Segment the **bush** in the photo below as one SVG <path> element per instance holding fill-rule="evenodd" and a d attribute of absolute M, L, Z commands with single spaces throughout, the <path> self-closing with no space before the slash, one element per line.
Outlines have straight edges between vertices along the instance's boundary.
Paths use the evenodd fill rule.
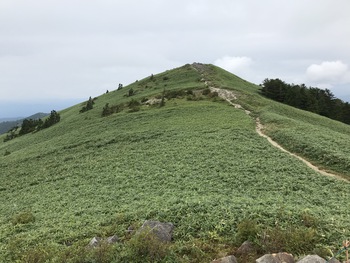
<path fill-rule="evenodd" d="M 306 254 L 312 252 L 317 245 L 317 241 L 319 237 L 316 230 L 310 228 L 290 226 L 288 228 L 284 229 L 278 226 L 274 228 L 269 228 L 263 233 L 260 245 L 264 252 L 274 253 L 277 252 L 287 251 L 294 254 Z"/>
<path fill-rule="evenodd" d="M 148 101 L 148 98 L 145 97 L 141 99 L 141 103 L 144 103 Z"/>
<path fill-rule="evenodd" d="M 256 220 L 247 219 L 243 219 L 237 226 L 237 231 L 236 240 L 238 243 L 239 244 L 243 243 L 245 241 L 249 241 L 253 242 L 256 241 L 258 234 L 260 230 L 258 225 L 257 224 Z"/>
<path fill-rule="evenodd" d="M 212 93 L 208 94 L 208 97 L 211 98 L 217 98 L 219 96 L 218 92 L 210 92 Z"/>
<path fill-rule="evenodd" d="M 152 233 L 152 231 L 143 231 L 135 235 L 129 240 L 127 244 L 130 250 L 130 254 L 132 262 L 147 262 L 147 260 L 154 262 L 165 258 L 168 252 L 169 244 L 163 242 L 159 240 L 157 236 Z"/>
<path fill-rule="evenodd" d="M 97 99 L 95 97 L 94 100 L 90 97 L 92 96 L 90 96 L 88 101 L 87 101 L 85 106 L 80 110 L 80 113 L 86 112 L 87 111 L 93 109 L 93 105 L 96 103 L 93 101 Z"/>
<path fill-rule="evenodd" d="M 211 92 L 209 88 L 207 88 L 203 90 L 202 92 L 203 96 L 204 94 L 205 96 L 210 94 Z"/>
<path fill-rule="evenodd" d="M 59 113 L 58 113 L 54 110 L 52 110 L 49 117 L 43 122 L 40 120 L 39 124 L 37 128 L 37 130 L 39 130 L 47 128 L 59 122 L 60 121 L 60 117 Z"/>
<path fill-rule="evenodd" d="M 33 248 L 28 249 L 21 257 L 21 262 L 30 263 L 42 263 L 49 262 L 49 261 L 53 256 L 54 253 L 51 251 L 49 247 L 45 247 L 41 245 L 40 246 Z"/>
<path fill-rule="evenodd" d="M 133 99 L 127 103 L 127 105 L 129 108 L 130 109 L 129 112 L 136 112 L 140 110 L 140 105 L 141 105 L 139 101 Z"/>
<path fill-rule="evenodd" d="M 21 224 L 25 224 L 30 223 L 35 221 L 35 218 L 31 211 L 25 211 L 15 215 L 12 219 L 12 224 L 14 225 Z"/>
<path fill-rule="evenodd" d="M 181 98 L 185 96 L 186 94 L 187 93 L 183 90 L 172 90 L 165 92 L 164 96 L 166 96 L 164 97 L 168 99 L 177 98 Z"/>
<path fill-rule="evenodd" d="M 134 95 L 135 93 L 133 89 L 131 89 L 133 88 L 129 89 L 128 94 L 129 97 Z"/>

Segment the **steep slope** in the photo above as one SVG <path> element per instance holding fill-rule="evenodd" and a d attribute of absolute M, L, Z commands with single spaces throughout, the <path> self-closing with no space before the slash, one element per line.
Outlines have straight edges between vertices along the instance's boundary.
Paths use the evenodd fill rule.
<path fill-rule="evenodd" d="M 0 134 L 3 134 L 7 132 L 14 127 L 18 125 L 20 126 L 24 119 L 39 119 L 44 117 L 48 115 L 47 113 L 36 113 L 36 114 L 29 116 L 25 118 L 19 118 L 15 120 L 9 120 L 1 122 L 1 119 L 0 122 Z"/>
<path fill-rule="evenodd" d="M 280 237 L 299 238 L 300 244 L 281 244 L 287 249 L 294 249 L 293 253 L 304 253 L 318 246 L 333 248 L 347 236 L 350 225 L 347 219 L 350 184 L 320 175 L 294 157 L 277 149 L 255 132 L 255 117 L 259 116 L 266 128 L 264 132 L 285 145 L 304 145 L 314 147 L 314 141 L 303 140 L 296 134 L 288 132 L 296 125 L 303 128 L 299 133 L 318 130 L 305 137 L 328 136 L 330 130 L 337 143 L 347 145 L 349 138 L 348 128 L 335 122 L 307 113 L 264 99 L 257 93 L 259 88 L 213 65 L 185 65 L 185 66 L 145 78 L 119 90 L 99 96 L 90 112 L 78 113 L 85 103 L 76 105 L 61 112 L 61 121 L 50 128 L 6 142 L 0 142 L 0 153 L 11 153 L 0 156 L 1 201 L 0 206 L 0 259 L 8 262 L 28 258 L 39 251 L 48 258 L 58 260 L 82 250 L 93 236 L 106 236 L 117 234 L 122 241 L 113 251 L 114 262 L 129 261 L 133 254 L 140 252 L 125 231 L 130 225 L 137 226 L 147 219 L 173 222 L 175 226 L 173 243 L 164 260 L 176 262 L 203 262 L 232 251 L 243 236 L 272 250 L 271 243 L 262 240 L 263 233 L 272 235 L 271 229 L 278 228 Z M 216 88 L 233 90 L 238 104 L 251 111 L 251 117 L 208 91 L 205 81 L 210 81 Z M 168 96 L 164 106 L 140 104 L 135 108 L 125 106 L 121 112 L 101 117 L 105 105 L 130 105 L 130 101 L 145 102 L 158 97 L 159 101 Z M 240 226 L 242 222 L 256 223 L 257 228 L 252 227 L 251 234 L 243 234 Z M 329 155 L 346 156 L 346 149 L 339 145 L 336 152 L 329 151 Z M 30 221 L 17 222 L 24 215 L 29 215 Z M 158 255 L 161 262 L 165 255 Z"/>

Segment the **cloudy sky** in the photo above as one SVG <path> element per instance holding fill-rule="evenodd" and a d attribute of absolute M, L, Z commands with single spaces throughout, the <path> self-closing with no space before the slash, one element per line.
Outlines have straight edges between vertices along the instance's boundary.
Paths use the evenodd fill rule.
<path fill-rule="evenodd" d="M 192 62 L 211 63 L 222 67 L 251 82 L 259 84 L 266 78 L 279 78 L 289 83 L 304 84 L 321 88 L 328 88 L 339 98 L 350 102 L 350 0 L 344 0 L 198 0 L 59 0 L 0 0 L 0 117 L 28 116 L 39 111 L 48 112 L 53 109 L 59 110 L 110 90 L 116 89 L 119 83 L 128 84 L 143 77 Z"/>

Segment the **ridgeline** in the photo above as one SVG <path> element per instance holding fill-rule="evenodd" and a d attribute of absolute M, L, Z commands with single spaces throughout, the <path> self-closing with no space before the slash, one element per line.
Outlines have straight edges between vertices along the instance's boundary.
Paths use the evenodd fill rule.
<path fill-rule="evenodd" d="M 127 86 L 119 85 L 118 89 L 60 111 L 60 121 L 49 127 L 4 142 L 5 134 L 0 137 L 0 262 L 207 262 L 226 255 L 235 254 L 242 242 L 248 240 L 255 246 L 250 255 L 241 255 L 240 262 L 252 262 L 263 253 L 286 251 L 296 256 L 313 253 L 326 257 L 337 251 L 342 241 L 349 237 L 350 225 L 348 218 L 350 191 L 350 126 L 312 113 L 297 109 L 263 97 L 259 87 L 213 65 L 194 63 L 146 77 Z M 173 223 L 172 242 L 165 243 L 137 232 L 146 219 Z M 118 235 L 118 242 L 111 245 L 106 241 L 94 248 L 87 246 L 93 237 L 105 238 Z M 296 156 L 308 161 L 320 170 L 333 174 L 340 178 L 326 176 L 308 166 Z M 287 151 L 275 147 L 257 132 L 257 119 L 261 132 Z"/>

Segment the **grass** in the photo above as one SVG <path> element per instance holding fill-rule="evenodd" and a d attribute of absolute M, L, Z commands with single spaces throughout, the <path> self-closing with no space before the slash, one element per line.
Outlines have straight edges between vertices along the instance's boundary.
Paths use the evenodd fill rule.
<path fill-rule="evenodd" d="M 172 222 L 175 226 L 173 243 L 166 250 L 166 255 L 156 259 L 160 262 L 199 262 L 208 261 L 220 255 L 232 252 L 237 244 L 240 223 L 244 220 L 253 220 L 261 231 L 255 235 L 256 243 L 263 244 L 259 236 L 272 230 L 277 226 L 280 232 L 275 233 L 276 240 L 287 232 L 299 237 L 314 230 L 317 237 L 314 245 L 335 248 L 349 235 L 350 224 L 347 219 L 350 188 L 348 184 L 319 175 L 294 158 L 273 147 L 255 132 L 255 121 L 241 110 L 236 109 L 224 102 L 208 100 L 189 101 L 184 98 L 170 99 L 163 108 L 142 106 L 139 111 L 131 113 L 125 111 L 101 118 L 102 109 L 106 103 L 117 104 L 162 94 L 163 90 L 194 89 L 204 89 L 198 72 L 187 66 L 143 79 L 119 90 L 100 96 L 95 102 L 94 109 L 84 113 L 78 113 L 83 105 L 76 105 L 61 112 L 61 121 L 50 128 L 0 144 L 0 152 L 10 151 L 8 155 L 0 155 L 1 182 L 0 223 L 0 260 L 9 262 L 37 257 L 42 255 L 43 261 L 70 258 L 80 254 L 88 262 L 102 262 L 104 257 L 113 262 L 130 260 L 139 248 L 136 241 L 125 232 L 130 225 L 138 226 L 148 219 Z M 254 86 L 233 77 L 222 73 L 220 69 L 213 68 L 212 78 L 225 87 L 234 88 L 239 95 L 240 103 L 255 110 L 267 127 L 267 132 L 277 140 L 283 141 L 290 148 L 285 138 L 290 135 L 291 145 L 305 144 L 312 148 L 322 136 L 330 137 L 333 133 L 333 141 L 328 145 L 338 144 L 334 154 L 347 156 L 347 127 L 331 121 L 316 125 L 322 118 L 271 102 L 259 96 Z M 108 236 L 115 234 L 120 235 L 122 242 L 105 251 L 106 256 L 93 252 L 82 252 L 93 236 Z M 13 224 L 15 218 L 28 213 L 34 218 L 23 223 Z M 302 225 L 306 218 L 317 219 L 318 224 Z M 126 97 L 130 88 L 136 91 L 134 96 Z M 304 129 L 298 133 L 292 129 L 295 125 Z M 290 226 L 302 229 L 298 232 L 291 232 Z"/>

